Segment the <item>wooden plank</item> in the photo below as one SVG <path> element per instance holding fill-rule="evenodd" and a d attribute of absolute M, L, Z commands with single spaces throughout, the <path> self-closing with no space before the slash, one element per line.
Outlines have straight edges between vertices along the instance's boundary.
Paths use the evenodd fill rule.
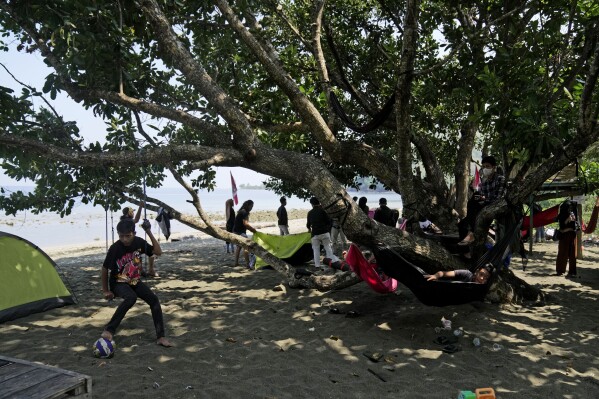
<path fill-rule="evenodd" d="M 16 378 L 13 378 L 6 381 L 0 387 L 0 398 L 2 399 L 16 397 L 20 396 L 20 392 L 43 383 L 48 380 L 55 377 L 58 373 L 42 369 L 30 368 L 29 371 Z"/>
<path fill-rule="evenodd" d="M 25 397 L 31 399 L 50 399 L 61 398 L 65 396 L 76 396 L 70 393 L 79 392 L 78 388 L 84 387 L 86 382 L 84 377 L 77 377 L 62 375 L 55 375 L 54 377 L 43 382 L 22 390 L 18 393 L 20 397 Z"/>
<path fill-rule="evenodd" d="M 6 381 L 10 379 L 15 378 L 30 371 L 32 366 L 15 363 L 11 363 L 10 365 L 0 368 L 0 385 Z"/>
<path fill-rule="evenodd" d="M 92 398 L 92 381 L 91 377 L 80 373 L 13 358 L 0 356 L 0 361 L 4 363 L 0 368 L 0 399 L 25 398 L 50 399 L 72 397 L 80 399 Z"/>

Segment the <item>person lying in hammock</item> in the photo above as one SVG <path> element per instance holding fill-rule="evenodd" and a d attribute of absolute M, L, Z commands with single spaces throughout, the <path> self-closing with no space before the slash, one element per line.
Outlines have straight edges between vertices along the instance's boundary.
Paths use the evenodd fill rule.
<path fill-rule="evenodd" d="M 465 269 L 461 269 L 449 271 L 439 271 L 432 275 L 424 276 L 429 281 L 433 281 L 441 279 L 449 279 L 456 280 L 462 282 L 473 282 L 481 284 L 486 284 L 489 279 L 491 275 L 491 265 L 484 265 L 476 269 L 474 273 L 470 271 Z"/>

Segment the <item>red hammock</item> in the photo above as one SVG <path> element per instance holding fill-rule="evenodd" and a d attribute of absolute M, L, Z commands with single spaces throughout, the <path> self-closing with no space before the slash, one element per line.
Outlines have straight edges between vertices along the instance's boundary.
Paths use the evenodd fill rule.
<path fill-rule="evenodd" d="M 583 233 L 587 234 L 591 234 L 595 231 L 599 214 L 599 207 L 597 204 L 593 209 L 588 225 L 585 225 L 584 221 L 582 221 L 582 229 Z"/>
<path fill-rule="evenodd" d="M 539 227 L 556 222 L 560 205 L 555 206 L 547 209 L 533 215 L 533 227 Z M 588 224 L 587 226 L 582 220 L 582 231 L 586 234 L 590 234 L 594 232 L 596 228 L 599 215 L 599 206 L 597 203 L 594 208 Z M 521 230 L 528 230 L 530 225 L 530 216 L 524 216 Z"/>
<path fill-rule="evenodd" d="M 559 205 L 555 206 L 547 209 L 537 213 L 533 214 L 533 227 L 539 227 L 547 225 L 556 222 L 558 214 L 559 209 Z M 528 230 L 530 225 L 530 216 L 524 216 L 523 221 L 521 226 L 521 230 Z"/>
<path fill-rule="evenodd" d="M 346 255 L 345 260 L 350 266 L 353 272 L 355 273 L 371 287 L 375 291 L 379 293 L 388 293 L 396 291 L 398 285 L 397 280 L 387 277 L 386 279 L 382 278 L 376 270 L 376 263 L 371 263 L 364 257 L 362 253 L 356 245 L 351 244 L 350 248 Z"/>

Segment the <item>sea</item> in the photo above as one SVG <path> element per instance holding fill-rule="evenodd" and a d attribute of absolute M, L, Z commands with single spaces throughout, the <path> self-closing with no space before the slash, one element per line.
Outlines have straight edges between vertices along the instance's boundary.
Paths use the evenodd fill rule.
<path fill-rule="evenodd" d="M 93 242 L 110 244 L 113 240 L 113 231 L 120 218 L 121 212 L 107 212 L 101 207 L 77 201 L 70 215 L 63 218 L 54 213 L 46 212 L 35 214 L 29 211 L 18 212 L 16 216 L 1 214 L 0 219 L 0 230 L 26 239 L 35 245 L 45 250 L 63 246 L 82 245 Z M 198 215 L 194 207 L 187 202 L 191 198 L 183 188 L 169 187 L 170 188 L 148 189 L 147 195 L 158 199 L 183 213 Z M 269 211 L 275 212 L 280 205 L 280 195 L 268 190 L 238 188 L 239 204 L 234 208 L 238 209 L 244 201 L 250 199 L 254 201 L 254 210 Z M 214 222 L 224 222 L 225 200 L 232 198 L 232 190 L 218 188 L 213 191 L 200 191 L 199 195 L 202 207 L 207 213 L 221 213 L 223 218 Z M 348 193 L 352 196 L 368 198 L 368 206 L 372 209 L 376 208 L 381 197 L 387 198 L 389 208 L 401 210 L 403 205 L 399 194 L 392 192 L 354 191 Z M 292 196 L 287 198 L 287 209 L 312 209 L 308 201 Z M 195 230 L 176 221 L 171 220 L 171 234 L 186 234 L 195 232 Z M 4 190 L 8 193 L 20 190 L 28 193 L 33 187 L 3 186 Z M 148 212 L 147 217 L 151 222 L 156 216 L 155 212 Z M 158 232 L 157 222 L 153 221 L 152 232 Z M 132 206 L 137 209 L 136 205 L 123 204 L 123 206 Z"/>

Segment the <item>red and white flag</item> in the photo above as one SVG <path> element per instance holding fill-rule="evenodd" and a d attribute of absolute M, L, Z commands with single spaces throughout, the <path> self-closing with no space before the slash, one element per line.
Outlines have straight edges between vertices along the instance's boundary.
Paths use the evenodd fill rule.
<path fill-rule="evenodd" d="M 471 186 L 474 191 L 478 191 L 480 186 L 481 181 L 479 172 L 478 168 L 475 167 L 475 175 L 473 181 L 472 180 Z"/>
<path fill-rule="evenodd" d="M 238 203 L 237 189 L 236 184 L 231 172 L 230 173 L 232 190 L 232 194 L 234 202 L 235 205 L 239 204 Z"/>

